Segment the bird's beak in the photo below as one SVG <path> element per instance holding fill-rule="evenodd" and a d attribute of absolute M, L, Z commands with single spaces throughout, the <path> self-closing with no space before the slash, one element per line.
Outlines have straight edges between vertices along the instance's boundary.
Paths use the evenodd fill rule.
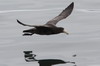
<path fill-rule="evenodd" d="M 66 31 L 63 31 L 63 33 L 67 34 L 68 35 L 70 34 Z"/>

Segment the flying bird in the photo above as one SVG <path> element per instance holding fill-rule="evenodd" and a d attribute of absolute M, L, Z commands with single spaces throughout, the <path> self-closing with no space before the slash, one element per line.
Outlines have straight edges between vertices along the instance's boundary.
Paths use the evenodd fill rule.
<path fill-rule="evenodd" d="M 72 2 L 69 6 L 62 11 L 59 15 L 52 19 L 47 22 L 46 24 L 42 25 L 31 25 L 25 24 L 20 21 L 17 19 L 17 22 L 22 25 L 24 26 L 35 27 L 27 30 L 24 30 L 23 33 L 24 33 L 23 36 L 30 36 L 34 34 L 45 35 L 51 35 L 55 34 L 64 33 L 68 35 L 69 33 L 66 31 L 65 31 L 63 27 L 57 27 L 56 25 L 60 20 L 64 19 L 69 16 L 72 12 L 74 7 L 74 2 Z"/>

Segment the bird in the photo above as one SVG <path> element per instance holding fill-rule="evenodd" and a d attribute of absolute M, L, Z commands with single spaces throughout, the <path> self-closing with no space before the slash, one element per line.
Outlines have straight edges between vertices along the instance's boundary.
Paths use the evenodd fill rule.
<path fill-rule="evenodd" d="M 30 29 L 24 30 L 23 29 L 23 34 L 24 32 L 23 36 L 32 36 L 33 34 L 44 35 L 52 35 L 57 34 L 64 33 L 68 35 L 69 33 L 66 31 L 65 30 L 63 27 L 57 27 L 56 25 L 59 21 L 64 19 L 68 17 L 72 12 L 74 7 L 74 2 L 72 2 L 69 6 L 64 9 L 60 14 L 47 22 L 46 24 L 42 25 L 31 25 L 25 24 L 20 21 L 17 19 L 16 19 L 18 23 L 24 26 L 33 27 L 35 27 Z"/>

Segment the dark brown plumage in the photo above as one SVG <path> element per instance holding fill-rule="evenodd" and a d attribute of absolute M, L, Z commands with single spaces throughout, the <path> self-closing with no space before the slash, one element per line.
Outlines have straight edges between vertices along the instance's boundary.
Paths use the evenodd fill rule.
<path fill-rule="evenodd" d="M 28 25 L 23 23 L 18 20 L 17 21 L 18 23 L 24 26 L 35 27 L 27 30 L 22 31 L 25 33 L 22 35 L 30 35 L 30 36 L 34 34 L 45 35 L 50 35 L 55 34 L 64 33 L 68 34 L 68 32 L 64 31 L 64 28 L 62 27 L 57 27 L 56 25 L 60 20 L 64 19 L 70 15 L 74 7 L 74 2 L 72 2 L 68 7 L 63 10 L 60 14 L 51 20 L 46 23 L 47 24 L 41 25 Z"/>

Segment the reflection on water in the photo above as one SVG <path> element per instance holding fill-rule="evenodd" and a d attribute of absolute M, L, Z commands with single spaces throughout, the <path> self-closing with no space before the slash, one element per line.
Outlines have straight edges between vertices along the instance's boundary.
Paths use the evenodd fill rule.
<path fill-rule="evenodd" d="M 65 57 L 65 60 L 70 59 L 75 61 L 77 65 L 82 66 L 96 66 L 100 64 L 99 62 L 100 60 L 100 30 L 100 18 L 99 20 L 100 14 L 100 7 L 96 7 L 99 6 L 100 6 L 100 4 L 98 4 L 100 1 L 98 0 L 92 1 L 88 0 L 77 1 L 75 0 L 75 7 L 73 11 L 73 12 L 69 18 L 58 23 L 57 25 L 62 26 L 67 29 L 70 34 L 67 36 L 64 34 L 48 36 L 40 36 L 36 35 L 29 37 L 23 37 L 21 34 L 22 29 L 26 29 L 27 27 L 20 26 L 16 21 L 16 19 L 20 19 L 21 20 L 25 23 L 30 24 L 44 24 L 44 22 L 46 23 L 47 21 L 55 16 L 59 13 L 60 13 L 62 9 L 69 5 L 71 2 L 70 0 L 66 1 L 67 0 L 51 0 L 49 1 L 45 0 L 39 1 L 41 0 L 34 1 L 36 0 L 6 0 L 0 0 L 0 60 L 0 65 L 3 66 L 27 66 L 27 63 L 24 62 L 22 51 L 29 50 L 31 50 L 35 52 L 40 56 L 48 56 L 49 59 L 51 55 L 59 55 Z M 69 57 L 73 55 L 73 54 L 77 54 L 77 56 L 75 58 Z M 31 66 L 31 62 L 30 65 Z M 34 66 L 36 66 L 35 64 Z M 61 58 L 62 60 L 62 57 Z M 33 66 L 33 63 L 32 64 Z"/>

